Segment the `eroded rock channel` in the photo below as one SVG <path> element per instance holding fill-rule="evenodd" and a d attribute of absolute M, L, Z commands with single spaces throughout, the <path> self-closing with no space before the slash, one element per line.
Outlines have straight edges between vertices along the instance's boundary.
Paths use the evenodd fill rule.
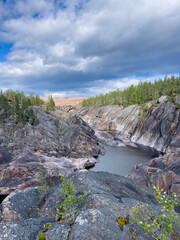
<path fill-rule="evenodd" d="M 102 142 L 112 146 L 118 146 L 124 144 L 128 146 L 137 147 L 147 150 L 151 150 L 155 158 L 147 162 L 134 166 L 134 167 L 127 176 L 151 187 L 155 185 L 169 192 L 175 192 L 180 195 L 180 174 L 179 170 L 180 162 L 180 109 L 178 109 L 164 98 L 160 98 L 158 103 L 148 103 L 148 110 L 145 114 L 139 105 L 132 105 L 125 108 L 118 106 L 106 106 L 98 108 L 81 108 L 77 109 L 78 115 L 94 129 L 96 135 L 100 140 Z"/>

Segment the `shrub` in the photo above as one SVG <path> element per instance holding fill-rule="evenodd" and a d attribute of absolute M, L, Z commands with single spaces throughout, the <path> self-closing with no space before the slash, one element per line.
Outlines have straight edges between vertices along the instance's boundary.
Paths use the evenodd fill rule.
<path fill-rule="evenodd" d="M 148 234 L 152 235 L 155 239 L 160 240 L 166 240 L 170 239 L 171 236 L 175 229 L 175 225 L 179 225 L 180 226 L 179 218 L 175 210 L 174 211 L 174 207 L 179 205 L 178 201 L 177 196 L 176 194 L 168 195 L 163 190 L 158 188 L 154 186 L 154 191 L 155 189 L 154 195 L 156 196 L 156 200 L 161 204 L 161 210 L 162 214 L 158 215 L 153 211 L 151 209 L 148 205 L 149 204 L 142 204 L 141 206 L 137 207 L 133 207 L 133 211 L 134 215 L 133 222 L 137 222 L 137 224 L 144 228 L 144 229 L 147 233 Z"/>
<path fill-rule="evenodd" d="M 38 187 L 38 189 L 41 194 L 49 191 L 49 186 L 45 179 L 44 174 L 42 168 L 38 174 L 38 179 L 41 185 L 41 187 Z"/>
<path fill-rule="evenodd" d="M 59 202 L 59 206 L 58 208 L 60 219 L 60 221 L 63 216 L 73 216 L 75 213 L 76 212 L 75 207 L 78 206 L 81 201 L 83 201 L 84 198 L 87 194 L 87 192 L 85 192 L 77 198 L 75 194 L 76 192 L 76 188 L 73 183 L 72 181 L 68 180 L 67 181 L 64 185 L 63 183 L 63 187 L 60 192 L 63 194 L 64 198 L 65 199 L 61 202 Z M 66 179 L 63 177 L 61 177 L 61 181 L 63 181 Z"/>

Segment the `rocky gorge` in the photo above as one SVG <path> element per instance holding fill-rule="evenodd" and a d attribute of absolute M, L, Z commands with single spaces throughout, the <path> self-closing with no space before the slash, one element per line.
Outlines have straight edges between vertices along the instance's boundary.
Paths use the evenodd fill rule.
<path fill-rule="evenodd" d="M 169 192 L 175 192 L 180 195 L 180 171 L 179 173 L 180 165 L 180 109 L 176 108 L 176 106 L 170 103 L 164 95 L 156 102 L 151 102 L 147 104 L 145 110 L 139 105 L 134 105 L 124 108 L 120 106 L 105 106 L 98 108 L 79 108 L 78 112 L 79 116 L 91 126 L 95 131 L 96 136 L 103 142 L 109 145 L 117 146 L 123 143 L 130 146 L 145 149 L 152 152 L 152 154 L 155 158 L 148 162 L 135 166 L 127 176 L 128 178 L 135 179 L 139 182 L 151 187 L 155 185 Z"/>
<path fill-rule="evenodd" d="M 0 240 L 39 239 L 40 232 L 45 232 L 46 240 L 71 239 L 132 239 L 131 228 L 135 231 L 135 239 L 155 239 L 146 235 L 144 230 L 136 224 L 124 226 L 123 231 L 118 225 L 116 219 L 120 216 L 124 218 L 128 215 L 132 218 L 132 206 L 139 206 L 141 202 L 149 204 L 156 213 L 160 212 L 160 208 L 153 194 L 152 184 L 162 188 L 168 193 L 176 192 L 180 197 L 180 111 L 165 98 L 161 98 L 157 103 L 149 103 L 145 112 L 141 106 L 133 105 L 126 108 L 119 106 L 106 106 L 98 108 L 85 108 L 79 107 L 62 109 L 60 108 L 48 113 L 41 107 L 34 107 L 33 110 L 38 120 L 37 127 L 29 124 L 18 128 L 7 122 L 0 124 L 0 195 L 5 198 L 0 206 Z M 131 146 L 151 150 L 155 158 L 146 163 L 135 166 L 126 178 L 105 172 L 94 172 L 87 170 L 77 170 L 92 167 L 97 161 L 97 156 L 105 152 L 100 142 L 116 146 L 122 143 Z M 87 195 L 77 208 L 77 212 L 74 217 L 73 222 L 58 223 L 58 202 L 64 200 L 60 191 L 62 187 L 60 179 L 62 175 L 75 184 L 77 197 L 87 190 Z M 49 192 L 40 194 L 37 187 L 40 183 L 38 177 L 40 169 L 43 171 L 44 177 L 51 188 Z M 48 222 L 52 227 L 45 231 L 44 227 Z M 178 229 L 172 239 L 178 239 Z M 180 212 L 179 208 L 175 209 Z"/>

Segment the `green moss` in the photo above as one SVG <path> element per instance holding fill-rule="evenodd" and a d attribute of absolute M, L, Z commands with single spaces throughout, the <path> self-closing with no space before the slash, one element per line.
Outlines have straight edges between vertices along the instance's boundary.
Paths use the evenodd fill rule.
<path fill-rule="evenodd" d="M 132 236 L 132 240 L 135 240 L 135 233 L 136 233 L 135 229 L 132 227 L 131 226 L 129 230 Z"/>
<path fill-rule="evenodd" d="M 129 224 L 129 214 L 125 217 L 127 218 L 124 218 L 121 216 L 116 219 L 116 220 L 118 224 L 122 231 L 124 227 L 124 226 L 128 224 Z"/>
<path fill-rule="evenodd" d="M 45 234 L 45 232 L 43 232 L 39 234 L 39 240 L 45 240 L 46 239 Z"/>
<path fill-rule="evenodd" d="M 48 223 L 44 225 L 44 227 L 46 231 L 50 229 L 48 228 L 51 228 L 52 224 Z"/>
<path fill-rule="evenodd" d="M 69 221 L 69 223 L 71 226 L 74 222 L 74 219 L 72 217 Z"/>

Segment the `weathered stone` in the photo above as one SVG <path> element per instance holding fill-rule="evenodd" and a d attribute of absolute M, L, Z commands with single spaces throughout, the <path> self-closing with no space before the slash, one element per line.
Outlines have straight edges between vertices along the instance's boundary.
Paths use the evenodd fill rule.
<path fill-rule="evenodd" d="M 98 173 L 91 171 L 84 170 L 79 172 L 74 173 L 70 178 L 70 179 L 76 187 L 77 191 L 77 195 L 81 194 L 85 191 L 88 191 L 88 194 L 85 199 L 81 205 L 81 208 L 85 209 L 90 208 L 96 208 L 108 206 L 109 208 L 116 209 L 121 209 L 123 204 L 122 198 L 132 198 L 138 201 L 141 201 L 149 203 L 156 203 L 155 198 L 154 198 L 151 190 L 143 186 L 138 185 L 133 181 L 127 178 L 105 172 L 98 172 Z M 55 220 L 58 219 L 58 202 L 62 200 L 62 195 L 59 193 L 62 187 L 61 184 L 47 200 L 40 212 L 40 216 L 44 218 L 51 218 Z"/>
<path fill-rule="evenodd" d="M 161 208 L 157 204 L 152 190 L 127 178 L 105 172 L 93 172 L 85 170 L 81 170 L 74 173 L 66 179 L 73 182 L 76 187 L 76 197 L 80 196 L 85 189 L 88 193 L 88 194 L 76 209 L 81 211 L 76 213 L 73 224 L 60 224 L 54 221 L 58 218 L 58 202 L 63 200 L 62 195 L 59 190 L 62 189 L 62 183 L 54 192 L 50 192 L 45 202 L 41 201 L 38 206 L 41 211 L 37 213 L 40 218 L 36 219 L 37 215 L 32 215 L 27 213 L 29 204 L 36 207 L 36 200 L 37 196 L 35 187 L 24 192 L 13 193 L 9 199 L 13 205 L 8 205 L 10 210 L 14 209 L 14 213 L 19 214 L 25 222 L 16 223 L 2 222 L 0 225 L 0 238 L 3 240 L 21 240 L 23 235 L 25 240 L 30 240 L 34 239 L 39 240 L 38 235 L 44 231 L 47 240 L 69 240 L 67 239 L 74 240 L 84 239 L 91 240 L 100 239 L 104 240 L 109 239 L 124 239 L 131 240 L 132 236 L 130 231 L 133 227 L 136 239 L 154 239 L 150 236 L 147 236 L 144 230 L 135 223 L 133 225 L 127 224 L 121 229 L 116 220 L 120 216 L 124 218 L 129 215 L 131 221 L 133 215 L 132 206 L 141 206 L 140 202 L 148 203 L 154 212 L 154 217 L 161 213 Z M 47 230 L 45 230 L 45 223 L 50 223 L 51 227 Z M 30 200 L 30 203 L 25 203 L 26 198 Z M 12 219 L 12 221 L 16 221 L 19 219 Z M 7 202 L 6 198 L 3 203 Z M 36 217 L 33 219 L 30 217 Z M 25 228 L 27 232 L 25 234 Z"/>
<path fill-rule="evenodd" d="M 163 103 L 168 101 L 168 100 L 167 96 L 162 96 L 158 99 L 158 103 L 163 104 Z"/>
<path fill-rule="evenodd" d="M 96 130 L 100 139 L 106 142 L 106 137 L 99 131 L 106 131 L 106 135 L 108 135 L 108 130 L 110 130 L 108 126 L 111 121 L 116 125 L 115 133 L 113 137 L 111 137 L 111 142 L 115 142 L 116 147 L 117 145 L 117 138 L 121 143 L 122 141 L 126 144 L 132 142 L 139 145 L 137 146 L 146 146 L 156 150 L 159 152 L 166 152 L 167 148 L 170 147 L 169 152 L 180 153 L 179 137 L 180 129 L 180 111 L 175 106 L 168 102 L 166 97 L 163 97 L 161 103 L 154 108 L 152 104 L 147 113 L 142 119 L 143 112 L 140 106 L 136 105 L 133 105 L 123 109 L 121 106 L 106 106 L 98 108 L 80 108 L 73 111 L 78 113 L 92 128 Z M 108 139 L 107 141 L 108 145 L 109 143 Z"/>
<path fill-rule="evenodd" d="M 0 165 L 3 164 L 5 164 L 6 162 L 6 164 L 10 162 L 12 158 L 8 151 L 6 151 L 8 150 L 0 146 Z"/>
<path fill-rule="evenodd" d="M 84 158 L 67 158 L 63 157 L 59 158 L 51 157 L 44 156 L 40 154 L 33 154 L 29 152 L 25 153 L 23 152 L 12 162 L 10 166 L 2 165 L 0 173 L 0 194 L 9 194 L 17 189 L 24 189 L 31 186 L 38 186 L 40 183 L 38 176 L 40 170 L 43 170 L 44 178 L 50 186 L 57 186 L 60 182 L 60 177 L 68 175 L 78 169 L 88 168 L 94 166 L 98 159 L 88 157 Z"/>
<path fill-rule="evenodd" d="M 163 171 L 165 172 L 161 172 L 153 174 L 150 175 L 145 178 L 146 179 L 142 181 L 145 182 L 147 186 L 152 187 L 154 185 L 158 187 L 159 189 L 163 189 L 164 190 L 168 193 L 169 191 L 169 187 L 170 189 L 171 184 L 177 181 L 180 181 L 180 176 L 176 175 L 174 172 L 170 171 Z"/>
<path fill-rule="evenodd" d="M 135 142 L 140 144 L 149 146 L 161 152 L 165 152 L 167 148 L 170 144 L 178 128 L 180 120 L 180 111 L 175 108 L 176 107 L 172 105 L 168 102 L 166 102 L 156 107 L 155 109 L 151 108 L 144 120 L 137 126 L 136 130 L 133 134 L 131 138 L 131 141 Z"/>
<path fill-rule="evenodd" d="M 120 106 L 108 106 L 97 108 L 81 108 L 74 110 L 76 112 L 95 129 L 96 136 L 103 142 L 109 145 L 116 146 L 122 146 L 123 143 L 127 145 L 133 144 L 141 148 L 147 148 L 152 151 L 153 156 L 157 156 L 161 153 L 168 153 L 163 156 L 153 159 L 147 163 L 138 165 L 134 167 L 127 177 L 138 180 L 140 182 L 147 184 L 148 186 L 152 186 L 151 179 L 155 185 L 163 187 L 167 191 L 170 185 L 178 178 L 179 172 L 179 163 L 178 156 L 180 156 L 180 110 L 176 108 L 173 104 L 169 103 L 167 97 L 163 96 L 158 101 L 158 105 L 154 107 L 153 102 L 148 104 L 148 112 L 144 116 L 140 107 L 136 105 L 125 108 L 124 109 Z M 108 125 L 110 121 L 116 124 L 116 129 L 113 131 L 109 131 Z M 170 175 L 162 172 L 165 171 L 173 171 Z M 160 179 L 164 181 L 160 185 Z M 155 176 L 160 176 L 155 179 Z"/>
<path fill-rule="evenodd" d="M 180 175 L 180 165 L 179 156 L 174 154 L 167 154 L 161 157 L 155 158 L 146 163 L 140 164 L 136 166 L 131 170 L 127 176 L 128 178 L 135 179 L 139 182 L 143 183 L 150 187 L 152 187 L 152 185 L 163 188 L 167 193 L 170 186 L 173 182 L 178 180 Z"/>
<path fill-rule="evenodd" d="M 51 222 L 50 220 L 44 219 L 37 219 L 33 218 L 35 219 L 27 219 L 26 221 L 19 223 L 7 222 L 9 223 L 0 223 L 0 239 L 3 240 L 32 240 L 37 238 L 39 232 L 42 232 L 44 229 L 44 224 Z"/>
<path fill-rule="evenodd" d="M 145 235 L 144 231 L 140 228 L 134 225 L 130 227 L 130 224 L 124 226 L 123 230 L 121 230 L 116 221 L 116 219 L 120 216 L 126 217 L 126 215 L 125 215 L 120 212 L 110 210 L 106 208 L 99 208 L 95 209 L 91 209 L 84 211 L 78 215 L 72 227 L 72 232 L 70 236 L 70 240 L 79 240 L 77 239 L 86 240 L 96 240 L 94 239 L 103 240 L 107 239 L 120 240 L 118 239 L 131 240 L 132 236 L 130 232 L 130 228 L 132 227 L 136 227 L 135 234 L 136 239 L 150 239 L 148 240 L 153 239 L 152 237 Z"/>
<path fill-rule="evenodd" d="M 167 170 L 175 172 L 176 174 L 180 176 L 180 161 L 177 161 L 173 163 L 167 168 Z"/>
<path fill-rule="evenodd" d="M 98 146 L 98 142 L 97 138 L 94 134 L 94 131 L 81 119 L 76 116 L 75 116 L 70 119 L 69 123 L 71 127 L 64 133 L 64 137 L 62 139 L 63 144 L 65 145 L 66 153 L 69 156 L 73 158 L 82 157 L 82 156 L 86 157 L 90 157 L 91 156 L 96 157 L 99 155 L 100 151 L 100 147 Z"/>
<path fill-rule="evenodd" d="M 148 175 L 154 173 L 163 171 L 161 169 L 148 166 L 144 164 L 140 164 L 138 165 L 137 165 L 129 172 L 127 176 L 128 178 L 135 179 L 139 181 L 143 182 L 143 179 L 147 177 Z"/>
<path fill-rule="evenodd" d="M 63 224 L 53 223 L 49 230 L 45 232 L 46 240 L 68 240 L 68 239 L 70 232 L 70 225 L 68 224 Z M 35 239 L 38 240 L 39 240 L 39 238 Z"/>
<path fill-rule="evenodd" d="M 131 239 L 130 229 L 131 225 L 124 226 L 124 230 L 121 230 L 116 220 L 120 216 L 125 217 L 129 214 L 132 218 L 132 206 L 140 206 L 140 201 L 148 203 L 157 213 L 159 209 L 152 190 L 127 178 L 105 172 L 93 172 L 85 170 L 81 170 L 74 173 L 66 179 L 73 182 L 76 187 L 76 195 L 77 197 L 85 191 L 89 193 L 87 195 L 77 208 L 77 210 L 81 209 L 81 212 L 76 214 L 74 222 L 70 228 L 70 224 L 59 224 L 55 223 L 58 217 L 58 202 L 63 200 L 62 194 L 60 193 L 60 189 L 62 189 L 62 183 L 54 192 L 50 192 L 45 198 L 39 198 L 39 194 L 36 188 L 32 188 L 22 192 L 13 193 L 4 200 L 2 204 L 2 221 L 13 221 L 18 222 L 23 220 L 23 223 L 16 223 L 2 222 L 0 225 L 0 236 L 4 240 L 11 239 L 13 233 L 13 240 L 21 240 L 23 235 L 26 240 L 38 239 L 38 234 L 45 231 L 46 240 L 65 239 L 73 239 L 77 240 L 82 239 L 121 239 L 122 237 L 126 239 Z M 151 237 L 147 238 L 143 229 L 134 224 L 133 227 L 134 227 L 137 239 L 151 239 Z M 43 223 L 51 223 L 52 225 L 46 232 Z M 24 234 L 25 228 L 28 228 L 27 233 Z"/>
<path fill-rule="evenodd" d="M 167 150 L 167 152 L 174 152 L 180 155 L 180 133 L 176 135 L 175 135 L 170 144 Z"/>
<path fill-rule="evenodd" d="M 37 126 L 25 125 L 20 128 L 12 127 L 11 121 L 1 126 L 2 131 L 2 135 L 0 139 L 0 144 L 7 144 L 7 149 L 0 147 L 0 194 L 2 195 L 9 194 L 17 189 L 23 189 L 31 186 L 35 186 L 39 185 L 38 174 L 41 169 L 44 171 L 44 176 L 51 187 L 60 183 L 60 176 L 68 175 L 78 169 L 94 166 L 97 161 L 94 157 L 96 157 L 103 152 L 103 148 L 98 143 L 97 137 L 94 135 L 94 131 L 80 118 L 59 110 L 47 114 L 41 107 L 33 107 L 34 111 L 37 116 L 39 124 Z"/>
<path fill-rule="evenodd" d="M 2 221 L 6 222 L 17 221 L 21 221 L 30 218 L 35 217 L 39 216 L 38 215 L 37 207 L 38 209 L 43 203 L 45 199 L 46 195 L 40 195 L 40 193 L 37 188 L 31 188 L 29 189 L 28 189 L 23 192 L 12 193 L 7 197 L 5 199 L 2 203 Z"/>
<path fill-rule="evenodd" d="M 178 182 L 174 182 L 170 185 L 169 192 L 170 194 L 175 193 L 178 195 L 179 195 L 179 201 L 180 199 L 180 181 L 176 181 Z"/>

